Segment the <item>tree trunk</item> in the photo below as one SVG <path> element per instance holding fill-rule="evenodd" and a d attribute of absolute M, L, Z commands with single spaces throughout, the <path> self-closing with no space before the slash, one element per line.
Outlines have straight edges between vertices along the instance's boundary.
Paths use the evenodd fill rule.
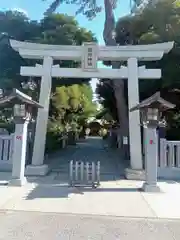
<path fill-rule="evenodd" d="M 112 82 L 115 95 L 117 108 L 119 121 L 120 125 L 120 130 L 121 140 L 123 136 L 128 136 L 129 134 L 128 114 L 128 110 L 125 98 L 124 89 L 124 80 L 122 79 L 114 79 Z M 114 34 L 115 32 L 115 19 L 113 9 L 113 0 L 104 0 L 105 14 L 105 19 L 103 35 L 104 40 L 106 45 L 109 46 L 115 46 L 117 45 Z M 112 68 L 116 69 L 120 67 L 120 62 L 112 62 Z M 127 154 L 127 150 L 126 148 L 126 153 L 124 154 Z"/>

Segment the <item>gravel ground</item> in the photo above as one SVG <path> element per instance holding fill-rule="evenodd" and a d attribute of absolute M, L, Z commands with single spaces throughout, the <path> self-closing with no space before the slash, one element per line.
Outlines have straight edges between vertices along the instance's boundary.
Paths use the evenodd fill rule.
<path fill-rule="evenodd" d="M 0 240 L 38 240 L 42 239 L 47 240 L 61 240 L 72 239 L 77 240 L 83 239 L 94 240 L 118 240 L 116 239 L 127 240 L 135 239 L 142 240 L 162 240 L 178 240 L 180 235 L 180 221 L 168 220 L 137 219 L 132 219 L 112 217 L 90 216 L 74 215 L 56 214 L 35 212 L 11 211 L 5 211 L 0 213 Z"/>

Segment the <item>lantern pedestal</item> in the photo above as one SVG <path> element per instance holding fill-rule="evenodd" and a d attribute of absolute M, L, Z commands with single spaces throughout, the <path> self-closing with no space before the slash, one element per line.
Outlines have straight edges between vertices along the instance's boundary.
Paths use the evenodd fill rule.
<path fill-rule="evenodd" d="M 27 182 L 27 181 L 26 177 L 22 177 L 19 179 L 18 179 L 11 177 L 13 178 L 9 181 L 8 186 L 12 186 L 19 187 L 24 186 Z"/>
<path fill-rule="evenodd" d="M 44 176 L 48 173 L 49 169 L 48 165 L 44 164 L 42 165 L 28 165 L 26 168 L 25 172 L 26 176 Z"/>
<path fill-rule="evenodd" d="M 144 170 L 137 170 L 129 168 L 126 168 L 125 171 L 125 178 L 129 180 L 137 180 L 144 181 L 145 179 L 145 174 Z"/>
<path fill-rule="evenodd" d="M 142 189 L 146 192 L 160 192 L 160 188 L 157 185 L 157 171 L 158 153 L 158 139 L 157 135 L 156 126 L 150 126 L 146 125 L 144 126 L 145 142 L 145 182 L 143 185 Z"/>
<path fill-rule="evenodd" d="M 12 170 L 12 178 L 9 183 L 9 185 L 14 186 L 21 186 L 25 184 L 26 183 L 26 179 L 24 175 L 25 168 L 26 154 L 27 137 L 27 133 L 28 125 L 29 121 L 21 119 L 17 119 L 19 120 L 15 120 L 16 125 L 15 126 L 15 130 L 13 152 L 12 159 L 13 163 Z"/>
<path fill-rule="evenodd" d="M 161 188 L 160 190 L 159 186 L 155 185 L 150 185 L 145 182 L 142 187 L 142 190 L 145 192 L 152 192 L 156 193 L 161 192 Z"/>

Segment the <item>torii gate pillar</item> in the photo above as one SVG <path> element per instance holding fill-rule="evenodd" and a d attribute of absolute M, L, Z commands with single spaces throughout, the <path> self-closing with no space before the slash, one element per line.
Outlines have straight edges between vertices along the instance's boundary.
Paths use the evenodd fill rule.
<path fill-rule="evenodd" d="M 26 167 L 26 174 L 29 175 L 45 175 L 48 171 L 48 165 L 44 164 L 45 152 L 46 135 L 49 112 L 49 105 L 51 90 L 52 80 L 51 71 L 53 63 L 53 61 L 52 57 L 47 56 L 49 57 L 44 57 L 43 62 L 43 73 L 41 79 L 41 86 L 40 91 L 39 102 L 44 108 L 39 111 L 38 109 L 38 112 L 36 126 L 34 144 L 32 159 L 32 163 Z"/>
<path fill-rule="evenodd" d="M 141 138 L 140 119 L 140 115 L 139 111 L 131 112 L 129 111 L 129 134 L 130 154 L 131 157 L 130 162 L 130 167 L 137 170 L 137 169 L 141 170 L 143 168 L 142 163 L 142 157 Z M 129 58 L 128 61 L 128 106 L 129 110 L 134 106 L 134 103 L 139 103 L 139 91 L 138 66 L 138 62 L 137 58 Z"/>

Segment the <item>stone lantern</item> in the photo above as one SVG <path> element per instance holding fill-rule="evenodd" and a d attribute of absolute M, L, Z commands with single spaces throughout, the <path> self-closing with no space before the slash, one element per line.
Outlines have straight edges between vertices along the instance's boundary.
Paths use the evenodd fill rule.
<path fill-rule="evenodd" d="M 13 89 L 12 93 L 8 96 L 0 98 L 0 105 L 1 107 L 5 106 L 10 105 L 13 107 L 13 117 L 15 125 L 15 131 L 14 138 L 13 151 L 12 160 L 13 164 L 12 171 L 12 178 L 9 183 L 9 185 L 18 186 L 22 186 L 26 181 L 26 179 L 24 175 L 25 168 L 26 154 L 27 136 L 28 130 L 28 124 L 31 119 L 32 113 L 33 108 L 42 108 L 42 106 L 27 95 L 16 89 Z"/>
<path fill-rule="evenodd" d="M 157 174 L 158 152 L 158 138 L 156 128 L 161 124 L 161 120 L 162 112 L 175 107 L 175 105 L 167 101 L 160 97 L 160 92 L 158 92 L 146 99 L 134 107 L 130 109 L 131 112 L 136 110 L 140 110 L 141 118 L 141 122 L 143 126 L 144 130 L 144 134 L 145 156 L 145 182 L 142 187 L 145 192 L 159 192 L 160 190 L 158 186 L 157 185 Z"/>

